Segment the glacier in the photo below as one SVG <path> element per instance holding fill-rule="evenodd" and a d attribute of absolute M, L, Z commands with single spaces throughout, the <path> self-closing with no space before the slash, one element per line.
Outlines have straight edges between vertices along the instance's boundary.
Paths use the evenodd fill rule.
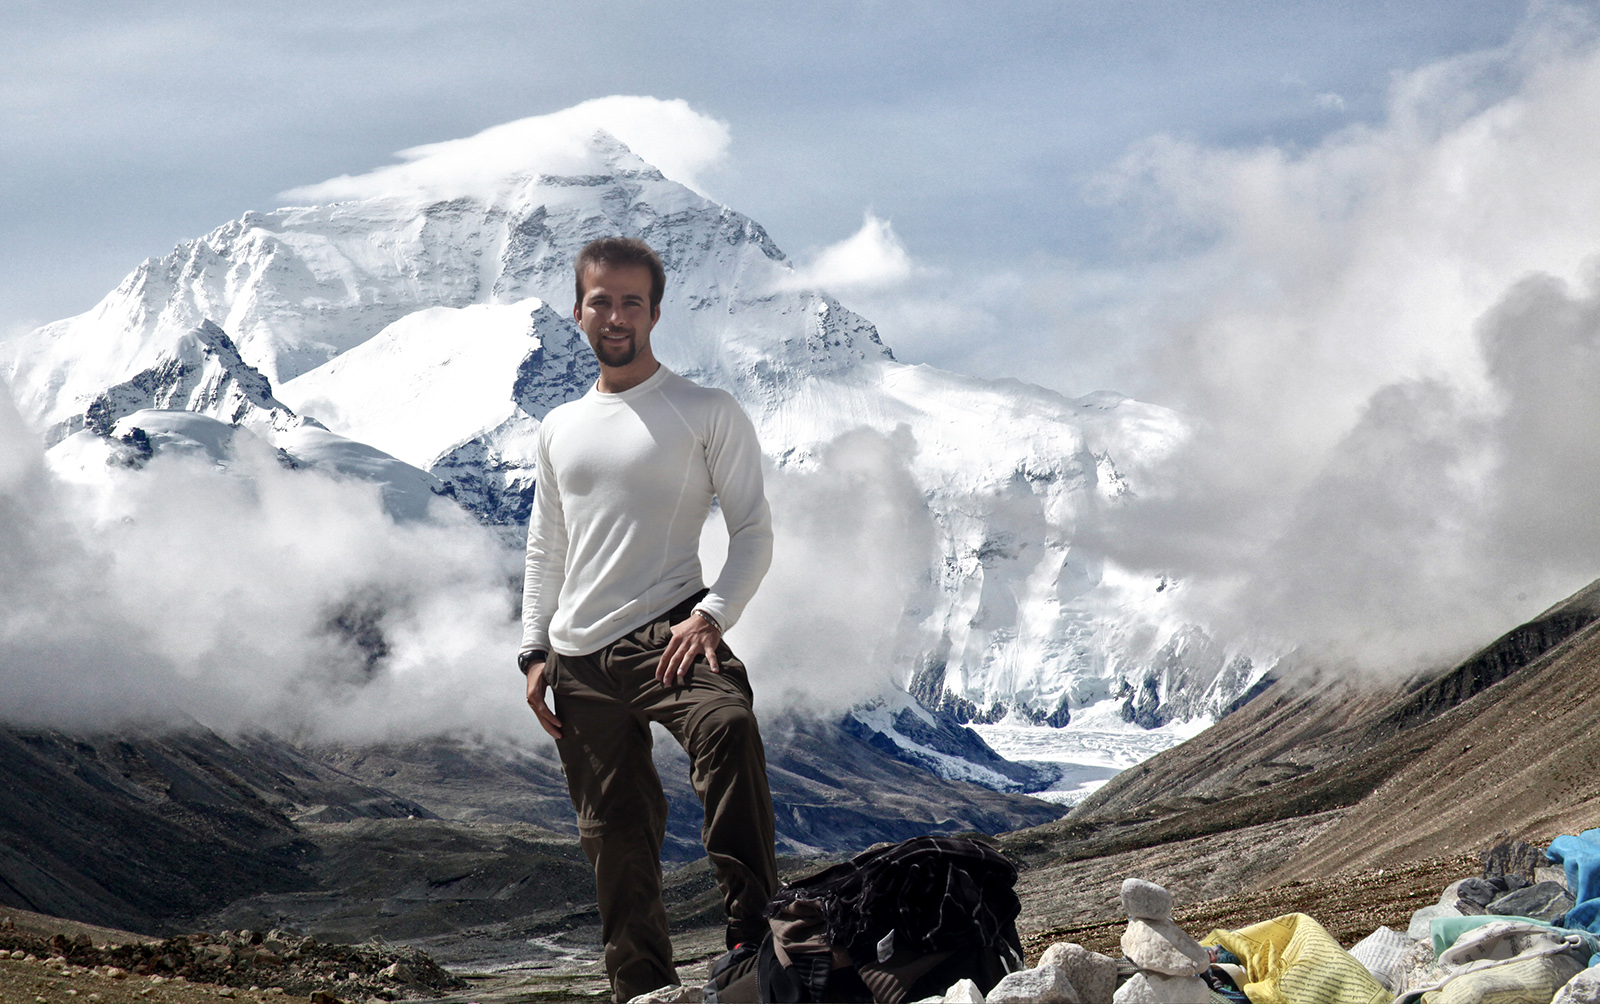
<path fill-rule="evenodd" d="M 0 343 L 0 368 L 24 417 L 45 437 L 54 464 L 82 472 L 100 463 L 137 463 L 141 443 L 223 451 L 220 427 L 241 429 L 281 452 L 285 465 L 307 464 L 384 484 L 391 516 L 424 519 L 430 505 L 453 500 L 516 543 L 535 489 L 533 447 L 542 417 L 592 384 L 598 367 L 570 317 L 572 257 L 590 238 L 621 233 L 648 241 L 663 257 L 670 281 L 653 343 L 662 362 L 693 380 L 730 390 L 753 418 L 774 472 L 816 470 L 830 445 L 866 429 L 896 443 L 936 539 L 900 624 L 885 624 L 895 685 L 923 711 L 858 708 L 853 719 L 947 772 L 981 774 L 989 767 L 953 766 L 893 721 L 927 712 L 947 722 L 1065 727 L 1084 709 L 1115 707 L 1124 721 L 1143 728 L 1213 720 L 1268 673 L 1271 655 L 1223 647 L 1183 615 L 1177 581 L 1118 566 L 1081 540 L 1111 509 L 1161 485 L 1163 462 L 1189 435 L 1182 415 L 1107 391 L 1074 399 L 1016 380 L 986 380 L 897 361 L 872 324 L 822 290 L 794 289 L 792 264 L 758 223 L 671 180 L 601 131 L 573 174 L 509 174 L 486 190 L 400 194 L 246 214 L 139 266 L 94 308 Z"/>

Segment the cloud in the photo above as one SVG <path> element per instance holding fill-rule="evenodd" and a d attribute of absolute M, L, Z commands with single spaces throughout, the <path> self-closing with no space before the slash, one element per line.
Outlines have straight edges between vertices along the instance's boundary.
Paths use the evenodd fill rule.
<path fill-rule="evenodd" d="M 533 734 L 512 660 L 519 638 L 516 556 L 496 535 L 447 504 L 436 504 L 429 518 L 396 524 L 384 511 L 379 486 L 281 467 L 272 449 L 244 432 L 237 434 L 226 466 L 204 455 L 157 454 L 143 469 L 102 468 L 97 483 L 64 482 L 45 465 L 37 438 L 24 427 L 8 397 L 0 394 L 0 551 L 8 572 L 0 583 L 0 717 L 11 723 L 87 729 L 191 717 L 224 732 L 266 727 L 296 734 L 352 740 L 467 730 L 525 737 Z"/>
<path fill-rule="evenodd" d="M 933 641 L 922 633 L 921 621 L 935 605 L 930 572 L 937 562 L 933 518 L 909 465 L 918 447 L 905 427 L 889 436 L 863 429 L 845 434 L 819 448 L 811 462 L 770 472 L 767 485 L 775 532 L 773 565 L 730 640 L 746 660 L 761 698 L 809 714 L 841 713 L 858 702 L 877 697 L 909 676 L 915 657 Z"/>
<path fill-rule="evenodd" d="M 0 604 L 0 722 L 84 730 L 196 720 L 227 735 L 262 728 L 309 739 L 354 742 L 468 733 L 542 743 L 512 661 L 520 640 L 520 548 L 450 504 L 436 501 L 426 517 L 397 523 L 384 510 L 380 486 L 305 469 L 286 470 L 268 445 L 241 429 L 224 455 L 159 450 L 142 468 L 104 465 L 89 442 L 76 456 L 89 461 L 72 481 L 54 472 L 6 394 L 0 393 Z M 768 487 L 777 534 L 773 567 L 729 641 L 745 660 L 764 702 L 813 714 L 837 713 L 902 679 L 923 643 L 920 619 L 930 607 L 935 528 L 909 465 L 917 447 L 909 436 L 858 431 L 817 448 L 806 462 L 769 472 Z M 703 547 L 712 576 L 727 542 L 715 516 Z"/>
<path fill-rule="evenodd" d="M 730 140 L 728 124 L 692 109 L 686 101 L 616 95 L 589 100 L 550 114 L 528 117 L 492 127 L 470 137 L 419 146 L 397 152 L 403 162 L 354 176 L 346 175 L 282 192 L 284 198 L 319 203 L 425 193 L 434 199 L 497 191 L 507 179 L 534 174 L 580 174 L 594 169 L 591 141 L 597 129 L 609 133 L 666 176 L 700 191 L 704 173 L 724 162 Z"/>
<path fill-rule="evenodd" d="M 878 289 L 895 285 L 912 275 L 913 269 L 911 258 L 888 222 L 867 212 L 860 230 L 851 236 L 822 250 L 806 265 L 799 268 L 780 284 L 783 289 L 815 289 L 856 291 Z"/>
<path fill-rule="evenodd" d="M 1386 122 L 1344 129 L 1313 149 L 1208 147 L 1163 136 L 1143 143 L 1098 182 L 1098 194 L 1123 212 L 1133 276 L 1144 275 L 1143 293 L 1116 301 L 1113 310 L 1140 323 L 1127 337 L 1142 348 L 1142 382 L 1124 389 L 1190 414 L 1197 433 L 1155 490 L 1110 516 L 1104 545 L 1118 561 L 1187 578 L 1192 615 L 1224 631 L 1267 633 L 1324 661 L 1404 669 L 1452 660 L 1600 574 L 1593 447 L 1596 336 L 1596 256 L 1600 254 L 1600 131 L 1600 52 L 1594 24 L 1564 8 L 1549 7 L 1504 49 L 1451 59 L 1396 80 Z"/>

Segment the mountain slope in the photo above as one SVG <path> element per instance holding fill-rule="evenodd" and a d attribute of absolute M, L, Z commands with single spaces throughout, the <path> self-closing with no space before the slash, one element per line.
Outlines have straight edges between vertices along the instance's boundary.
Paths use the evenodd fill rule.
<path fill-rule="evenodd" d="M 0 792 L 0 904 L 138 931 L 161 931 L 245 899 L 294 905 L 310 919 L 325 910 L 367 917 L 402 882 L 362 873 L 370 888 L 320 889 L 318 877 L 352 872 L 341 864 L 320 862 L 318 847 L 359 856 L 362 832 L 383 847 L 405 845 L 426 858 L 429 833 L 439 837 L 438 860 L 421 861 L 413 871 L 450 870 L 445 858 L 458 851 L 491 857 L 493 845 L 575 839 L 577 831 L 560 766 L 550 748 L 455 738 L 361 747 L 299 746 L 266 732 L 227 740 L 195 725 L 186 730 L 90 736 L 0 728 L 0 769 L 9 781 Z M 782 718 L 767 723 L 767 742 L 780 851 L 793 854 L 852 854 L 873 843 L 925 833 L 993 832 L 1056 818 L 1063 810 L 1053 804 L 941 778 L 893 759 L 834 725 Z M 702 857 L 700 811 L 682 750 L 669 740 L 657 744 L 657 759 L 670 802 L 666 859 L 684 862 Z M 450 917 L 442 903 L 481 898 L 482 889 L 464 887 L 424 897 Z M 496 862 L 492 870 L 516 885 L 526 867 Z M 341 830 L 304 828 L 376 820 L 391 823 Z M 374 900 L 341 905 L 340 896 Z"/>
<path fill-rule="evenodd" d="M 1570 619 L 1587 615 L 1589 622 L 1521 668 L 1416 729 L 1408 744 L 1413 752 L 1382 785 L 1282 867 L 1273 880 L 1319 875 L 1350 867 L 1379 867 L 1427 855 L 1477 850 L 1504 833 L 1515 839 L 1541 840 L 1590 828 L 1600 819 L 1600 728 L 1600 588 L 1590 587 L 1561 612 Z"/>
<path fill-rule="evenodd" d="M 198 914 L 250 893 L 297 887 L 309 849 L 290 820 L 236 772 L 248 762 L 218 738 L 203 733 L 185 736 L 78 739 L 57 734 L 0 730 L 0 761 L 8 783 L 0 788 L 0 903 L 92 923 L 143 931 L 157 930 L 169 917 Z"/>
<path fill-rule="evenodd" d="M 1166 579 L 1121 571 L 1081 540 L 1107 507 L 1157 484 L 1159 463 L 1188 432 L 1173 412 L 1103 392 L 1074 401 L 1016 381 L 985 381 L 896 362 L 871 324 L 822 291 L 797 289 L 787 260 L 757 223 L 670 180 L 606 134 L 595 134 L 582 169 L 565 175 L 521 174 L 455 194 L 417 193 L 246 215 L 139 267 L 94 309 L 0 344 L 0 368 L 27 419 L 55 442 L 91 425 L 91 411 L 177 406 L 256 429 L 292 454 L 309 418 L 435 476 L 445 492 L 488 522 L 513 527 L 525 521 L 534 488 L 530 459 L 539 422 L 550 407 L 584 393 L 596 370 L 563 306 L 572 299 L 571 259 L 591 237 L 620 233 L 644 238 L 661 253 L 671 277 L 653 342 L 663 362 L 694 380 L 730 390 L 753 417 L 775 472 L 834 477 L 829 449 L 865 429 L 887 441 L 885 480 L 905 474 L 914 486 L 904 518 L 932 523 L 930 555 L 914 586 L 892 661 L 902 681 L 917 672 L 919 695 L 963 720 L 1018 716 L 1061 726 L 1085 705 L 1115 700 L 1143 725 L 1215 715 L 1266 671 L 1271 655 L 1223 650 L 1182 619 Z M 237 351 L 207 355 L 203 394 L 192 387 L 197 334 Z"/>
<path fill-rule="evenodd" d="M 1202 734 L 1118 776 L 1061 821 L 1006 838 L 1025 854 L 1088 857 L 1345 809 L 1343 815 L 1262 882 L 1321 877 L 1348 866 L 1377 867 L 1476 848 L 1502 835 L 1532 839 L 1594 825 L 1600 797 L 1591 781 L 1600 759 L 1600 697 L 1600 586 L 1599 581 L 1509 632 L 1451 670 L 1401 684 L 1315 680 L 1282 680 Z"/>

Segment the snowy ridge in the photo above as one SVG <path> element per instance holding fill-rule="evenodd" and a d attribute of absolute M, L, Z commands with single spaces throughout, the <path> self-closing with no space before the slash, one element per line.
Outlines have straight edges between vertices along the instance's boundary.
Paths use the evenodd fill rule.
<path fill-rule="evenodd" d="M 822 292 L 787 288 L 792 268 L 758 223 L 676 184 L 603 133 L 596 135 L 581 173 L 506 177 L 492 192 L 440 199 L 420 194 L 248 214 L 139 267 L 94 309 L 0 344 L 0 368 L 27 419 L 53 436 L 105 434 L 134 409 L 181 408 L 251 429 L 288 454 L 417 491 L 449 495 L 487 522 L 514 528 L 525 519 L 534 489 L 531 454 L 542 416 L 591 386 L 597 367 L 566 311 L 572 300 L 571 259 L 588 239 L 618 233 L 644 238 L 661 253 L 670 275 L 662 318 L 652 341 L 664 363 L 694 380 L 730 390 L 751 415 L 775 467 L 805 471 L 839 438 L 864 428 L 889 438 L 921 492 L 937 538 L 922 597 L 907 615 L 921 641 L 898 658 L 913 695 L 953 721 L 995 721 L 1008 714 L 1060 727 L 1080 708 L 1115 700 L 1142 725 L 1215 716 L 1269 668 L 1252 653 L 1221 651 L 1177 614 L 1172 582 L 1119 570 L 1077 540 L 1106 508 L 1159 482 L 1161 459 L 1188 434 L 1175 413 L 1105 392 L 1074 400 L 1016 381 L 988 381 L 896 362 L 871 324 Z M 895 734 L 937 753 L 900 722 Z"/>
<path fill-rule="evenodd" d="M 256 370 L 244 362 L 225 332 L 207 319 L 174 341 L 170 353 L 148 368 L 94 396 L 80 417 L 76 415 L 50 429 L 46 440 L 54 442 L 84 427 L 104 436 L 125 416 L 144 409 L 176 409 L 208 415 L 228 424 L 264 428 L 288 428 L 294 417 L 289 408 L 273 396 L 269 382 Z"/>
<path fill-rule="evenodd" d="M 339 478 L 364 482 L 377 486 L 385 510 L 394 520 L 425 519 L 438 498 L 448 492 L 436 477 L 365 444 L 343 438 L 310 421 L 302 421 L 282 430 L 275 430 L 269 442 L 244 427 L 227 424 L 200 413 L 181 410 L 143 409 L 120 417 L 105 436 L 86 429 L 66 438 L 49 452 L 55 473 L 95 490 L 105 490 L 116 470 L 137 470 L 160 455 L 198 457 L 225 471 L 251 463 L 274 462 L 289 469 L 312 468 Z"/>

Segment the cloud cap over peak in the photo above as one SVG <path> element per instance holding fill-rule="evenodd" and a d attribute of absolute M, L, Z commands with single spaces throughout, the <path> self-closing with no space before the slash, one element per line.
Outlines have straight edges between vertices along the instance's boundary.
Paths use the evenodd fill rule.
<path fill-rule="evenodd" d="M 395 154 L 403 161 L 357 175 L 345 175 L 284 191 L 281 197 L 315 203 L 425 194 L 433 199 L 492 194 L 510 179 L 537 174 L 577 174 L 595 171 L 603 154 L 595 139 L 598 132 L 609 134 L 663 174 L 704 194 L 701 175 L 725 160 L 730 141 L 728 124 L 697 111 L 682 99 L 666 100 L 645 96 L 616 95 L 593 99 L 556 112 L 519 119 L 486 129 L 472 136 L 409 148 Z"/>

